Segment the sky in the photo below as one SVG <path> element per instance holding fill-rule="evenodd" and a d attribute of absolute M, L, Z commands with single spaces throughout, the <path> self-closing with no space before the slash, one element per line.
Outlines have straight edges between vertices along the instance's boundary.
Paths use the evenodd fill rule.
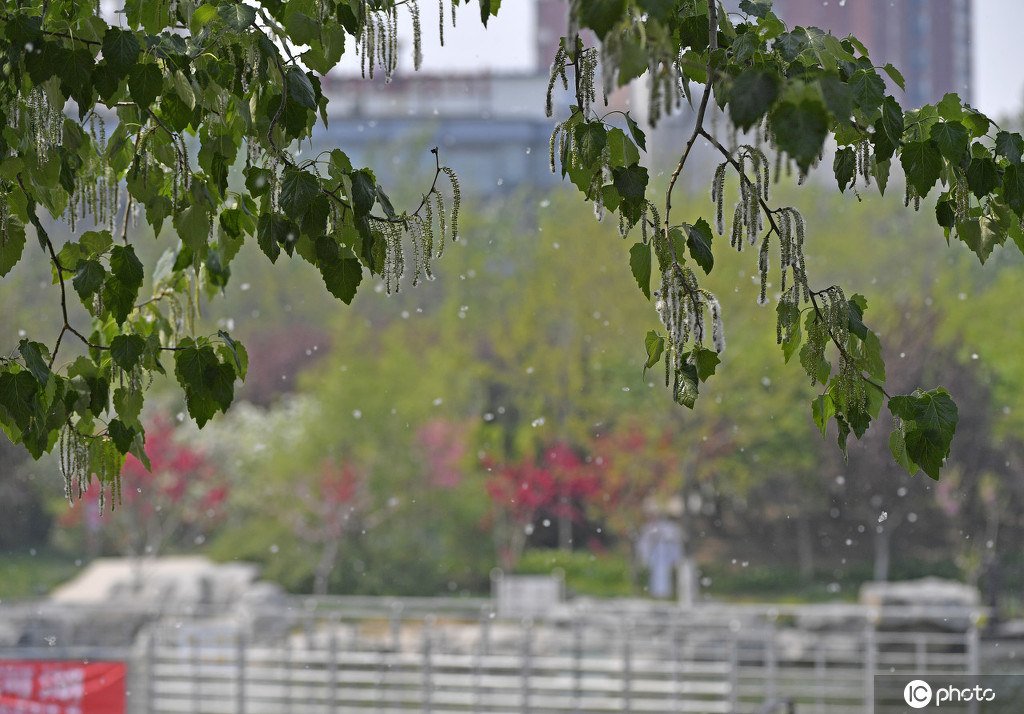
<path fill-rule="evenodd" d="M 450 18 L 446 17 L 446 47 L 440 48 L 438 40 L 438 3 L 421 2 L 423 50 L 423 71 L 434 73 L 475 73 L 482 69 L 498 72 L 526 71 L 534 67 L 537 59 L 533 42 L 535 10 L 533 0 L 509 0 L 503 3 L 499 15 L 491 19 L 487 31 L 481 25 L 475 3 L 460 8 L 455 29 L 450 27 Z M 1024 0 L 973 0 L 972 33 L 974 106 L 994 119 L 1017 113 L 1024 102 Z M 411 29 L 407 23 L 399 28 L 403 38 L 412 37 Z M 359 71 L 355 60 L 349 71 Z M 407 67 L 412 63 L 404 59 L 401 65 Z"/>

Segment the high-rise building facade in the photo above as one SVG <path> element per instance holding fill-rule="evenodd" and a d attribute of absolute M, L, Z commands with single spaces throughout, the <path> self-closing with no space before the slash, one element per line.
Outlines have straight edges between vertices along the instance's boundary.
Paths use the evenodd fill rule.
<path fill-rule="evenodd" d="M 904 75 L 906 82 L 905 104 L 914 107 L 939 101 L 946 92 L 955 92 L 966 101 L 971 102 L 971 63 L 970 50 L 971 22 L 971 0 L 774 0 L 775 12 L 790 26 L 815 26 L 841 37 L 852 34 L 866 46 L 874 63 L 878 65 L 890 62 Z"/>

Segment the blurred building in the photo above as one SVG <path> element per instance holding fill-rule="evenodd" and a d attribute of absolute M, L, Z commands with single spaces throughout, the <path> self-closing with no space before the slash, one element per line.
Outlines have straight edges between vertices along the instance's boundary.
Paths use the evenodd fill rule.
<path fill-rule="evenodd" d="M 774 0 L 775 12 L 790 26 L 816 26 L 840 37 L 852 34 L 866 46 L 874 63 L 880 65 L 891 62 L 906 78 L 905 102 L 896 89 L 900 102 L 914 107 L 938 102 L 946 92 L 956 92 L 967 102 L 971 102 L 971 0 Z"/>

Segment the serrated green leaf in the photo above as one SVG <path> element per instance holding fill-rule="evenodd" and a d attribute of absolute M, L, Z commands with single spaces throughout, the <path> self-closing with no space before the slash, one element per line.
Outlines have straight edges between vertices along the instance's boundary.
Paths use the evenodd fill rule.
<path fill-rule="evenodd" d="M 788 101 L 777 104 L 770 114 L 770 122 L 778 147 L 795 160 L 802 172 L 806 173 L 819 154 L 829 130 L 829 117 L 824 105 L 817 101 L 806 99 L 798 104 Z"/>
<path fill-rule="evenodd" d="M 609 154 L 608 159 L 610 166 L 627 166 L 639 162 L 640 156 L 638 149 L 622 130 L 617 128 L 612 128 L 607 133 L 607 142 Z M 609 206 L 609 210 L 614 210 Z"/>
<path fill-rule="evenodd" d="M 893 397 L 889 401 L 889 408 L 893 415 L 901 419 L 906 455 L 932 478 L 937 480 L 942 463 L 949 453 L 950 444 L 959 420 L 958 408 L 946 390 L 940 387 L 929 391 L 916 390 L 912 394 Z"/>
<path fill-rule="evenodd" d="M 957 237 L 967 245 L 978 257 L 983 265 L 996 247 L 1005 241 L 1006 235 L 1000 231 L 997 224 L 990 217 L 984 216 L 979 219 L 971 219 L 956 224 Z"/>
<path fill-rule="evenodd" d="M 623 199 L 629 201 L 639 201 L 644 198 L 648 179 L 647 169 L 637 164 L 633 164 L 628 167 L 616 167 L 613 171 L 613 184 Z"/>
<path fill-rule="evenodd" d="M 856 103 L 863 112 L 870 115 L 881 107 L 885 93 L 885 83 L 874 71 L 861 69 L 854 72 L 849 81 L 849 85 Z"/>
<path fill-rule="evenodd" d="M 973 158 L 967 170 L 966 175 L 968 186 L 973 194 L 979 199 L 986 196 L 1000 186 L 1002 180 L 997 164 L 990 158 Z"/>
<path fill-rule="evenodd" d="M 321 236 L 316 242 L 317 267 L 320 271 L 327 289 L 336 297 L 346 304 L 350 304 L 355 295 L 362 278 L 362 265 L 352 250 L 346 246 L 339 246 L 331 237 Z"/>
<path fill-rule="evenodd" d="M 136 435 L 135 429 L 128 426 L 118 419 L 112 419 L 108 424 L 108 433 L 114 445 L 121 454 L 127 454 L 131 448 L 132 443 Z"/>
<path fill-rule="evenodd" d="M 890 63 L 886 63 L 882 68 L 890 78 L 900 89 L 905 91 L 905 80 L 903 76 L 895 66 Z"/>
<path fill-rule="evenodd" d="M 1019 216 L 1024 215 L 1024 171 L 1018 165 L 1010 164 L 1004 169 L 1002 185 L 1003 191 L 1003 198 L 1012 210 Z"/>
<path fill-rule="evenodd" d="M 201 429 L 217 411 L 226 411 L 233 400 L 234 383 L 236 374 L 232 366 L 219 361 L 211 345 L 207 344 L 198 345 L 191 340 L 183 340 L 179 350 L 175 352 L 175 376 L 185 392 L 188 411 Z"/>
<path fill-rule="evenodd" d="M 133 65 L 128 74 L 128 87 L 132 100 L 144 110 L 150 107 L 163 90 L 163 76 L 158 67 L 155 63 L 142 63 Z"/>
<path fill-rule="evenodd" d="M 110 352 L 113 362 L 126 372 L 130 371 L 138 364 L 147 344 L 142 336 L 131 334 L 123 334 L 114 337 L 110 344 Z"/>
<path fill-rule="evenodd" d="M 900 161 L 909 182 L 921 197 L 925 197 L 939 179 L 942 169 L 942 155 L 937 145 L 933 140 L 928 141 L 908 142 L 904 147 L 900 157 Z"/>
<path fill-rule="evenodd" d="M 136 256 L 132 246 L 114 246 L 111 251 L 110 262 L 110 273 L 104 281 L 102 292 L 104 306 L 120 325 L 125 321 L 133 309 L 144 277 L 143 265 Z"/>
<path fill-rule="evenodd" d="M 844 147 L 837 150 L 833 163 L 833 167 L 838 186 L 841 192 L 844 192 L 846 187 L 854 184 L 857 166 L 856 153 L 852 148 Z"/>
<path fill-rule="evenodd" d="M 6 422 L 13 423 L 21 431 L 27 430 L 36 411 L 37 397 L 42 387 L 30 372 L 22 371 L 17 373 L 7 372 L 0 373 L 0 419 Z"/>
<path fill-rule="evenodd" d="M 599 39 L 603 39 L 608 32 L 618 23 L 622 20 L 626 4 L 625 0 L 591 0 L 581 4 L 579 11 L 579 21 L 582 26 L 592 29 Z"/>
<path fill-rule="evenodd" d="M 626 116 L 627 125 L 631 136 L 636 145 L 642 150 L 646 152 L 646 137 L 644 132 L 640 128 L 635 120 L 634 121 L 627 111 Z"/>
<path fill-rule="evenodd" d="M 836 415 L 835 404 L 831 395 L 827 393 L 818 396 L 812 403 L 812 417 L 822 436 L 822 438 L 826 438 L 826 432 L 829 420 Z"/>
<path fill-rule="evenodd" d="M 647 354 L 647 360 L 644 367 L 644 373 L 659 362 L 664 351 L 665 343 L 664 337 L 658 335 L 655 331 L 651 330 L 647 334 L 645 338 L 645 346 Z"/>
<path fill-rule="evenodd" d="M 718 353 L 713 350 L 697 347 L 692 354 L 692 359 L 694 360 L 697 372 L 697 376 L 700 382 L 706 382 L 709 377 L 714 375 L 717 367 L 721 361 Z"/>
<path fill-rule="evenodd" d="M 651 245 L 638 242 L 630 248 L 630 267 L 637 284 L 645 296 L 649 299 L 651 298 L 650 285 L 652 266 Z"/>
<path fill-rule="evenodd" d="M 779 94 L 780 78 L 775 73 L 760 69 L 752 69 L 744 72 L 737 78 L 729 92 L 729 113 L 733 124 L 745 131 L 760 121 L 771 108 Z"/>
<path fill-rule="evenodd" d="M 314 198 L 319 194 L 321 189 L 319 180 L 311 173 L 289 167 L 284 170 L 281 182 L 280 195 L 280 207 L 289 218 L 296 221 L 301 220 L 309 208 Z"/>
<path fill-rule="evenodd" d="M 574 160 L 582 167 L 590 167 L 595 166 L 600 162 L 602 154 L 607 143 L 607 133 L 603 124 L 599 121 L 584 123 L 575 127 L 572 132 L 572 136 L 575 147 Z"/>
<path fill-rule="evenodd" d="M 6 276 L 21 259 L 26 241 L 24 226 L 14 217 L 8 219 L 8 228 L 6 232 L 0 235 L 0 277 Z"/>
<path fill-rule="evenodd" d="M 226 3 L 216 9 L 222 21 L 236 32 L 241 33 L 248 29 L 254 23 L 256 15 L 256 9 L 240 2 L 236 3 Z"/>
<path fill-rule="evenodd" d="M 36 379 L 40 383 L 41 387 L 45 387 L 51 375 L 51 371 L 47 363 L 48 353 L 47 349 L 43 344 L 25 339 L 20 340 L 18 350 L 25 362 L 26 368 Z"/>
<path fill-rule="evenodd" d="M 882 111 L 881 122 L 887 136 L 894 146 L 898 146 L 902 139 L 905 123 L 902 109 L 896 100 L 891 96 L 886 96 L 882 104 Z"/>
<path fill-rule="evenodd" d="M 953 164 L 957 164 L 968 147 L 969 141 L 969 135 L 965 126 L 957 121 L 939 122 L 931 126 L 929 137 L 936 142 L 943 156 Z"/>
<path fill-rule="evenodd" d="M 906 470 L 909 474 L 913 475 L 918 471 L 918 467 L 908 455 L 904 436 L 901 430 L 897 429 L 890 434 L 889 441 L 889 445 L 890 451 L 898 464 Z"/>
<path fill-rule="evenodd" d="M 1020 166 L 1022 155 L 1024 155 L 1024 139 L 1016 132 L 1012 133 L 1005 131 L 999 131 L 996 136 L 995 147 L 997 153 L 1005 158 L 1013 165 Z"/>
<path fill-rule="evenodd" d="M 103 57 L 109 70 L 118 77 L 124 77 L 139 58 L 141 46 L 134 32 L 113 27 L 109 27 L 103 36 L 102 47 Z"/>
<path fill-rule="evenodd" d="M 316 95 L 311 82 L 306 73 L 296 67 L 292 67 L 287 71 L 288 93 L 290 98 L 295 102 L 301 106 L 314 111 L 317 109 L 316 99 Z"/>
<path fill-rule="evenodd" d="M 114 393 L 113 400 L 114 408 L 119 418 L 123 423 L 139 432 L 144 429 L 139 419 L 144 401 L 143 392 L 137 389 L 133 390 L 120 386 Z"/>
<path fill-rule="evenodd" d="M 828 73 L 821 76 L 818 81 L 827 109 L 841 125 L 849 123 L 853 110 L 853 95 L 849 86 L 841 80 L 837 73 Z"/>
<path fill-rule="evenodd" d="M 707 275 L 714 267 L 714 257 L 711 249 L 713 234 L 709 225 L 702 217 L 694 225 L 684 224 L 687 237 L 686 242 L 690 254 Z"/>
<path fill-rule="evenodd" d="M 365 169 L 361 169 L 350 174 L 352 188 L 351 197 L 356 218 L 368 215 L 377 199 L 376 183 L 372 173 Z"/>

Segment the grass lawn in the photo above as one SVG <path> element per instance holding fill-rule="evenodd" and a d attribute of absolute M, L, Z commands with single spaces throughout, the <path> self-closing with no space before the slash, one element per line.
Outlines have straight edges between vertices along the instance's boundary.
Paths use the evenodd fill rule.
<path fill-rule="evenodd" d="M 37 597 L 47 594 L 52 588 L 74 576 L 81 569 L 73 557 L 44 551 L 19 553 L 0 552 L 0 600 Z"/>

